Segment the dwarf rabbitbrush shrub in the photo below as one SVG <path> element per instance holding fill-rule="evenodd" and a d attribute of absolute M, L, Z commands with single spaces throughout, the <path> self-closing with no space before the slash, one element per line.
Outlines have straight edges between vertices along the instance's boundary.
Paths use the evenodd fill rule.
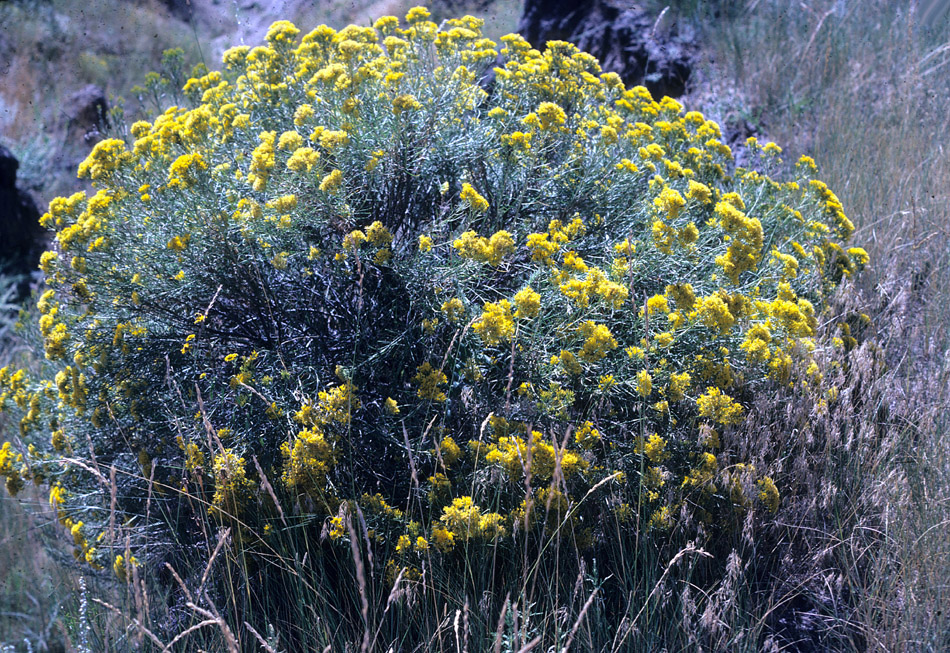
<path fill-rule="evenodd" d="M 584 555 L 620 531 L 636 541 L 732 530 L 753 510 L 766 518 L 780 504 L 782 487 L 722 445 L 721 435 L 742 422 L 753 399 L 776 384 L 821 388 L 815 336 L 824 301 L 838 284 L 868 262 L 864 249 L 846 247 L 854 228 L 808 158 L 783 168 L 778 145 L 750 143 L 758 170 L 737 168 L 716 124 L 667 97 L 657 101 L 642 87 L 629 88 L 572 45 L 554 40 L 542 53 L 514 34 L 495 42 L 481 36 L 481 21 L 468 17 L 437 26 L 417 7 L 402 25 L 394 16 L 337 32 L 323 25 L 304 36 L 288 21 L 273 24 L 262 47 L 234 47 L 224 54 L 224 69 L 189 79 L 182 90 L 187 102 L 99 143 L 78 170 L 97 190 L 54 200 L 41 222 L 56 233 L 54 248 L 41 258 L 48 286 L 39 299 L 35 335 L 47 359 L 39 372 L 0 369 L 0 407 L 18 417 L 20 433 L 0 451 L 0 471 L 13 494 L 28 480 L 49 485 L 50 502 L 75 539 L 78 556 L 125 579 L 131 563 L 163 562 L 208 537 L 207 525 L 227 526 L 247 557 L 268 557 L 270 537 L 289 523 L 326 550 L 349 546 L 354 515 L 379 550 L 372 572 L 415 582 L 422 571 L 484 548 L 505 552 L 522 540 L 550 541 Z"/>

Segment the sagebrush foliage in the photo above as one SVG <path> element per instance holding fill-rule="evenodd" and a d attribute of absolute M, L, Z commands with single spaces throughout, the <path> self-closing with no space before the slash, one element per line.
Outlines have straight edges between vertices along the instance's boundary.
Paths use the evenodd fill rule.
<path fill-rule="evenodd" d="M 54 200 L 42 223 L 57 232 L 55 249 L 42 256 L 49 289 L 39 299 L 36 336 L 49 360 L 39 375 L 0 369 L 0 406 L 20 417 L 20 438 L 0 451 L 0 471 L 14 494 L 26 478 L 50 485 L 50 498 L 88 563 L 128 578 L 129 559 L 159 562 L 209 536 L 202 524 L 229 525 L 246 555 L 269 555 L 268 537 L 291 521 L 321 547 L 348 546 L 354 514 L 380 549 L 373 572 L 411 580 L 480 546 L 512 551 L 519 541 L 551 542 L 583 555 L 619 532 L 640 539 L 716 533 L 778 509 L 781 487 L 721 446 L 720 432 L 741 423 L 755 396 L 777 383 L 819 388 L 822 372 L 813 337 L 828 292 L 868 261 L 863 249 L 845 247 L 854 227 L 807 157 L 784 182 L 767 176 L 782 168 L 777 145 L 750 143 L 761 171 L 735 168 L 717 125 L 666 97 L 656 102 L 643 87 L 628 88 L 567 42 L 550 42 L 543 54 L 514 34 L 497 44 L 480 36 L 480 21 L 467 17 L 438 27 L 418 8 L 405 22 L 383 17 L 372 27 L 318 28 L 304 37 L 287 21 L 273 24 L 264 47 L 235 47 L 224 54 L 225 69 L 189 78 L 182 91 L 188 102 L 98 144 L 79 170 L 98 191 Z"/>

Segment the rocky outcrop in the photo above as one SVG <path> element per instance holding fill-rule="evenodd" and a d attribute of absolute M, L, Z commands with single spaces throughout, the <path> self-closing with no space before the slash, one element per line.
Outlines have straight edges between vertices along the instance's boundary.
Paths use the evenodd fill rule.
<path fill-rule="evenodd" d="M 104 91 L 100 87 L 90 84 L 74 92 L 67 100 L 63 108 L 63 113 L 65 121 L 65 143 L 72 145 L 80 144 L 92 145 L 101 140 L 101 134 L 108 125 L 108 102 Z"/>
<path fill-rule="evenodd" d="M 161 4 L 165 6 L 172 15 L 181 20 L 187 21 L 191 20 L 195 12 L 195 9 L 192 0 L 160 0 Z"/>
<path fill-rule="evenodd" d="M 666 96 L 679 97 L 685 93 L 692 71 L 697 45 L 696 31 L 689 26 L 675 22 L 668 11 L 656 17 L 641 9 L 630 8 L 619 0 L 526 0 L 518 32 L 540 50 L 548 40 L 566 40 L 598 58 L 604 70 L 618 73 L 627 86 L 642 84 L 656 97 Z"/>
<path fill-rule="evenodd" d="M 36 269 L 40 254 L 44 248 L 43 240 L 45 232 L 39 224 L 39 210 L 30 194 L 16 187 L 16 179 L 19 162 L 8 149 L 0 145 L 0 271 L 9 274 L 26 274 Z"/>

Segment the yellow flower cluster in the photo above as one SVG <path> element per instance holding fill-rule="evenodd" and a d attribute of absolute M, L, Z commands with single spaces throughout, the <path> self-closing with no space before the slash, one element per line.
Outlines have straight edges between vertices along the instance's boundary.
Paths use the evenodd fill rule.
<path fill-rule="evenodd" d="M 484 213 L 489 207 L 488 201 L 473 188 L 469 183 L 465 182 L 462 187 L 460 198 L 464 203 L 477 213 Z"/>
<path fill-rule="evenodd" d="M 417 373 L 413 378 L 414 383 L 418 384 L 417 396 L 422 399 L 430 401 L 441 402 L 446 401 L 447 397 L 440 386 L 444 385 L 448 380 L 445 374 L 440 370 L 433 368 L 429 362 L 426 362 L 417 368 Z"/>
<path fill-rule="evenodd" d="M 199 153 L 192 153 L 179 156 L 169 167 L 168 178 L 168 188 L 174 188 L 178 187 L 187 188 L 195 184 L 200 180 L 200 176 L 203 171 L 207 170 L 208 166 L 203 156 Z"/>
<path fill-rule="evenodd" d="M 582 323 L 578 328 L 578 334 L 585 339 L 578 356 L 588 362 L 596 362 L 605 357 L 607 353 L 617 348 L 618 344 L 607 326 L 589 320 Z"/>
<path fill-rule="evenodd" d="M 716 387 L 710 387 L 696 400 L 700 416 L 705 417 L 715 422 L 726 425 L 739 423 L 743 418 L 743 408 L 729 396 Z"/>
<path fill-rule="evenodd" d="M 653 433 L 643 445 L 643 450 L 648 459 L 654 464 L 659 464 L 669 459 L 671 454 L 666 449 L 666 442 L 660 435 Z"/>
<path fill-rule="evenodd" d="M 235 518 L 241 515 L 255 486 L 254 482 L 246 477 L 245 462 L 244 458 L 236 455 L 229 449 L 225 449 L 223 453 L 216 456 L 213 461 L 214 485 L 215 490 L 212 500 L 212 509 L 215 513 Z"/>
<path fill-rule="evenodd" d="M 131 159 L 131 154 L 127 152 L 125 142 L 119 139 L 112 138 L 103 140 L 96 144 L 89 156 L 79 165 L 78 172 L 78 178 L 88 178 L 94 181 L 108 178 L 125 163 Z"/>
<path fill-rule="evenodd" d="M 761 257 L 761 252 L 763 244 L 763 229 L 760 221 L 755 218 L 749 218 L 738 208 L 732 203 L 725 201 L 716 204 L 715 213 L 719 217 L 722 230 L 733 240 L 725 254 L 716 257 L 716 263 L 722 267 L 725 273 L 734 284 L 738 284 L 739 275 L 750 270 L 754 270 Z"/>
<path fill-rule="evenodd" d="M 529 286 L 515 294 L 514 299 L 514 303 L 516 307 L 515 318 L 533 318 L 539 315 L 541 306 L 540 295 Z"/>
<path fill-rule="evenodd" d="M 473 231 L 467 231 L 453 242 L 453 246 L 463 258 L 469 259 L 496 267 L 500 265 L 503 258 L 515 252 L 514 242 L 509 232 L 502 230 L 497 232 L 487 239 L 479 236 Z"/>
<path fill-rule="evenodd" d="M 12 452 L 10 442 L 5 442 L 0 449 L 0 476 L 6 477 L 6 488 L 11 496 L 15 496 L 23 486 L 22 474 L 18 466 L 22 463 L 23 459 L 22 455 Z"/>
<path fill-rule="evenodd" d="M 490 464 L 496 464 L 503 468 L 511 481 L 518 481 L 528 472 L 539 482 L 549 481 L 558 469 L 565 479 L 587 469 L 589 463 L 577 453 L 565 450 L 559 451 L 550 443 L 544 440 L 543 434 L 537 431 L 532 431 L 527 441 L 518 435 L 507 435 L 498 437 L 497 441 L 488 445 L 484 460 Z"/>
<path fill-rule="evenodd" d="M 767 476 L 757 481 L 759 492 L 758 496 L 769 512 L 775 513 L 778 509 L 780 501 L 780 494 L 773 480 Z"/>
<path fill-rule="evenodd" d="M 299 432 L 295 438 L 292 445 L 285 442 L 280 446 L 284 461 L 282 479 L 287 488 L 295 492 L 308 495 L 317 500 L 322 499 L 327 487 L 327 477 L 335 461 L 333 447 L 319 427 L 313 427 Z"/>
<path fill-rule="evenodd" d="M 488 302 L 484 305 L 482 316 L 472 324 L 472 328 L 482 339 L 487 346 L 495 346 L 511 339 L 514 333 L 515 325 L 510 302 L 504 299 L 496 303 Z"/>
<path fill-rule="evenodd" d="M 685 206 L 685 201 L 678 191 L 673 188 L 666 186 L 654 201 L 654 206 L 670 220 L 675 220 L 679 214 L 681 209 Z"/>
<path fill-rule="evenodd" d="M 653 392 L 653 379 L 649 372 L 645 370 L 641 370 L 636 377 L 636 390 L 639 395 L 643 397 L 647 397 Z"/>
<path fill-rule="evenodd" d="M 589 449 L 593 447 L 602 440 L 601 434 L 593 425 L 590 421 L 585 421 L 575 432 L 574 438 L 578 445 L 584 449 Z"/>
<path fill-rule="evenodd" d="M 433 530 L 433 537 L 438 548 L 443 551 L 450 550 L 457 540 L 461 542 L 466 542 L 470 540 L 483 540 L 492 541 L 504 536 L 508 533 L 504 524 L 505 519 L 501 514 L 492 512 L 482 512 L 470 496 L 455 498 L 452 504 L 444 508 L 441 516 Z"/>

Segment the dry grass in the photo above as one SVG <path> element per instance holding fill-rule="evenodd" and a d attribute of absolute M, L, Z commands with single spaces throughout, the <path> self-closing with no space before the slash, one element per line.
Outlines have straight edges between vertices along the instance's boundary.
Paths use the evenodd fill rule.
<path fill-rule="evenodd" d="M 44 510 L 39 492 L 27 491 L 19 500 L 11 498 L 4 492 L 0 499 L 0 521 L 3 525 L 3 534 L 0 538 L 0 567 L 3 571 L 0 587 L 0 645 L 18 643 L 29 640 L 35 648 L 52 650 L 69 640 L 64 619 L 68 620 L 68 612 L 76 607 L 72 605 L 76 587 L 63 557 L 69 553 L 57 541 L 61 532 L 50 524 L 50 515 Z"/>
<path fill-rule="evenodd" d="M 789 161 L 807 153 L 818 161 L 822 174 L 841 199 L 858 228 L 854 239 L 870 252 L 873 262 L 838 315 L 866 312 L 872 318 L 862 346 L 845 359 L 840 377 L 824 381 L 839 386 L 841 402 L 822 415 L 813 415 L 808 405 L 790 401 L 783 411 L 762 404 L 755 412 L 759 423 L 750 423 L 748 446 L 763 453 L 786 481 L 801 484 L 797 505 L 784 505 L 783 551 L 800 569 L 783 569 L 788 587 L 774 586 L 779 603 L 804 594 L 815 606 L 833 599 L 843 601 L 822 617 L 824 629 L 858 650 L 945 650 L 950 644 L 950 622 L 945 611 L 950 573 L 950 501 L 950 445 L 943 436 L 948 424 L 948 247 L 950 215 L 950 176 L 945 143 L 950 141 L 950 79 L 946 73 L 950 26 L 920 25 L 911 5 L 880 0 L 859 3 L 807 2 L 788 12 L 787 2 L 751 2 L 733 21 L 720 27 L 714 76 L 737 89 L 740 111 L 785 148 Z"/>

